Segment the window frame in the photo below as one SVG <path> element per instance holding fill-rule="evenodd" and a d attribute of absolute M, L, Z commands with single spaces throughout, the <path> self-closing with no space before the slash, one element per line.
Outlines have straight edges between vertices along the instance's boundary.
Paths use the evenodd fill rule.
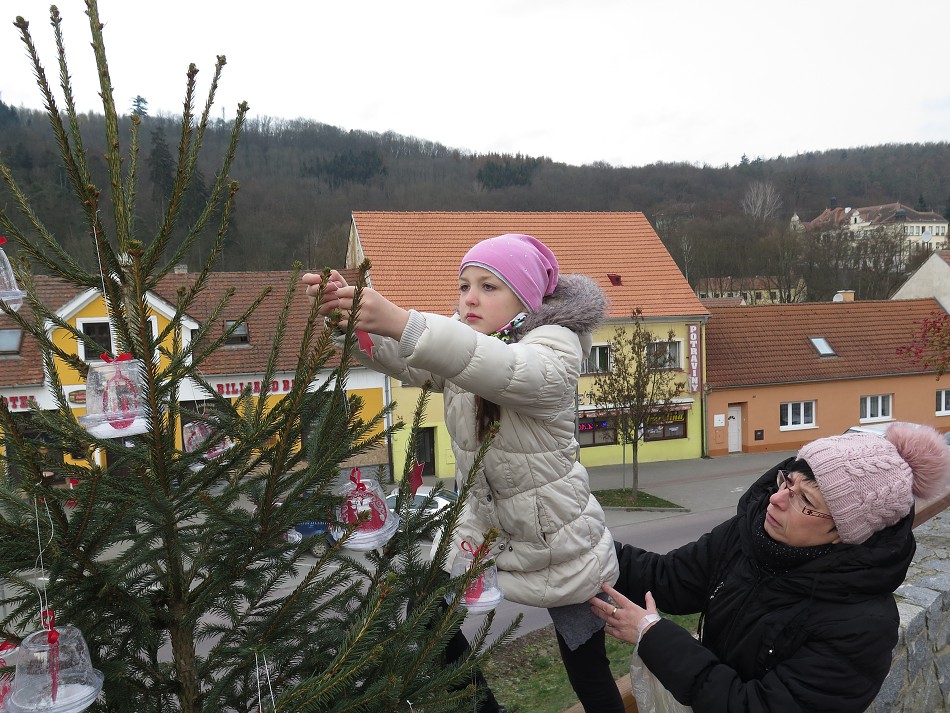
<path fill-rule="evenodd" d="M 238 324 L 238 328 L 225 340 L 224 344 L 230 346 L 245 346 L 250 344 L 249 328 L 246 320 L 225 320 L 224 326 L 226 332 L 234 325 Z M 240 328 L 240 325 L 243 325 L 243 332 Z"/>
<path fill-rule="evenodd" d="M 950 415 L 950 388 L 946 389 L 940 389 L 936 390 L 936 398 L 935 405 L 936 407 L 935 416 L 943 416 Z M 942 396 L 943 407 L 941 409 L 941 398 Z"/>
<path fill-rule="evenodd" d="M 667 350 L 667 357 L 664 365 L 658 365 L 658 368 L 669 371 L 682 371 L 683 346 L 683 340 L 679 339 L 672 340 L 663 340 L 651 342 L 648 347 L 648 357 L 651 363 L 655 363 L 657 347 L 662 346 Z M 674 347 L 676 352 L 673 359 L 669 358 L 669 349 Z"/>
<path fill-rule="evenodd" d="M 789 431 L 811 429 L 817 428 L 817 405 L 815 400 L 804 400 L 800 401 L 781 402 L 780 407 L 779 428 L 780 432 Z M 800 423 L 793 423 L 794 417 L 794 406 L 799 406 Z M 811 420 L 807 422 L 805 413 L 807 409 L 806 405 L 810 405 L 811 413 Z M 787 422 L 785 425 L 781 424 L 784 417 Z M 782 412 L 787 410 L 787 415 Z"/>
<path fill-rule="evenodd" d="M 893 393 L 883 394 L 862 395 L 859 400 L 859 423 L 873 423 L 884 422 L 893 420 Z M 870 416 L 871 410 L 872 399 L 877 401 L 877 408 L 878 414 L 875 416 Z M 883 407 L 886 402 L 886 415 Z"/>
<path fill-rule="evenodd" d="M 13 340 L 15 340 L 15 345 L 11 348 L 3 348 L 4 341 L 3 337 L 0 337 L 0 355 L 4 356 L 17 355 L 21 352 L 23 341 L 23 330 L 18 327 L 5 327 L 0 329 L 0 335 L 6 334 L 11 335 Z"/>
<path fill-rule="evenodd" d="M 107 318 L 97 317 L 95 318 L 77 318 L 76 323 L 76 329 L 88 337 L 92 337 L 85 331 L 84 327 L 91 324 L 106 325 L 109 331 L 109 344 L 105 351 L 107 353 L 114 354 L 115 348 L 115 338 L 110 321 Z M 83 361 L 87 363 L 102 363 L 101 353 L 89 356 L 86 353 L 86 345 L 84 339 L 77 339 L 77 356 Z"/>
<path fill-rule="evenodd" d="M 610 346 L 607 342 L 603 344 L 596 344 L 592 345 L 591 349 L 581 366 L 581 374 L 584 375 L 609 373 L 612 367 Z M 599 366 L 603 360 L 606 362 L 604 369 L 590 370 L 591 357 L 596 350 L 602 350 L 604 355 L 603 359 L 596 359 Z"/>

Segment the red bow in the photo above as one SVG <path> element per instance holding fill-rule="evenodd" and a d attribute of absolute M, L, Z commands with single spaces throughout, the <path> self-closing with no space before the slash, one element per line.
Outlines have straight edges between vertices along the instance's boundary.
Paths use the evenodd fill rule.
<path fill-rule="evenodd" d="M 133 359 L 131 353 L 124 353 L 120 354 L 114 358 L 107 353 L 102 353 L 100 356 L 101 359 L 107 363 L 121 362 Z"/>
<path fill-rule="evenodd" d="M 366 486 L 361 480 L 361 471 L 357 468 L 354 467 L 351 471 L 350 475 L 350 479 L 355 485 L 355 490 L 359 492 L 360 491 L 366 491 Z"/>
<path fill-rule="evenodd" d="M 4 236 L 0 236 L 0 245 L 2 245 L 6 243 L 7 242 L 7 238 Z"/>
<path fill-rule="evenodd" d="M 472 554 L 475 559 L 488 553 L 488 549 L 485 542 L 476 549 L 466 540 L 461 541 L 461 548 L 466 551 Z"/>

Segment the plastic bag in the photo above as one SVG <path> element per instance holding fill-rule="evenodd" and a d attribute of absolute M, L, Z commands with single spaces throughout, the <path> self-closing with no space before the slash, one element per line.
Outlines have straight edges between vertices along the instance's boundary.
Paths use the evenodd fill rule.
<path fill-rule="evenodd" d="M 692 708 L 679 703 L 646 666 L 635 649 L 631 661 L 631 689 L 637 704 L 638 713 L 692 713 Z"/>

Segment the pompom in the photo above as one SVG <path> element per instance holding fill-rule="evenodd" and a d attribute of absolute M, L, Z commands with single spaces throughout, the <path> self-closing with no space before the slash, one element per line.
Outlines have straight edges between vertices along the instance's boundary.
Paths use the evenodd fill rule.
<path fill-rule="evenodd" d="M 911 468 L 913 475 L 912 493 L 918 498 L 928 498 L 938 493 L 942 484 L 950 477 L 950 450 L 943 436 L 932 427 L 907 424 L 895 424 L 885 431 L 885 438 L 892 443 L 900 455 Z"/>

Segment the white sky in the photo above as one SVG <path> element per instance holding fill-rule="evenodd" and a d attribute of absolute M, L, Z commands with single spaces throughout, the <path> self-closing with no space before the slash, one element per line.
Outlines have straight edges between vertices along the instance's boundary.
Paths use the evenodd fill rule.
<path fill-rule="evenodd" d="M 475 152 L 522 153 L 577 165 L 602 161 L 618 166 L 680 161 L 717 166 L 737 163 L 742 155 L 768 158 L 830 148 L 950 140 L 950 83 L 946 78 L 950 0 L 482 0 L 476 3 L 453 0 L 159 0 L 99 0 L 117 105 L 126 111 L 137 93 L 148 100 L 150 113 L 180 113 L 188 62 L 199 65 L 199 111 L 218 53 L 228 58 L 213 115 L 232 117 L 238 101 L 247 100 L 253 116 L 309 119 L 349 129 L 399 133 Z M 0 5 L 0 99 L 15 107 L 41 108 L 40 97 L 13 21 L 18 14 L 29 20 L 49 78 L 57 82 L 58 72 L 48 17 L 49 0 L 1 0 Z M 101 112 L 83 0 L 58 0 L 79 110 Z"/>

